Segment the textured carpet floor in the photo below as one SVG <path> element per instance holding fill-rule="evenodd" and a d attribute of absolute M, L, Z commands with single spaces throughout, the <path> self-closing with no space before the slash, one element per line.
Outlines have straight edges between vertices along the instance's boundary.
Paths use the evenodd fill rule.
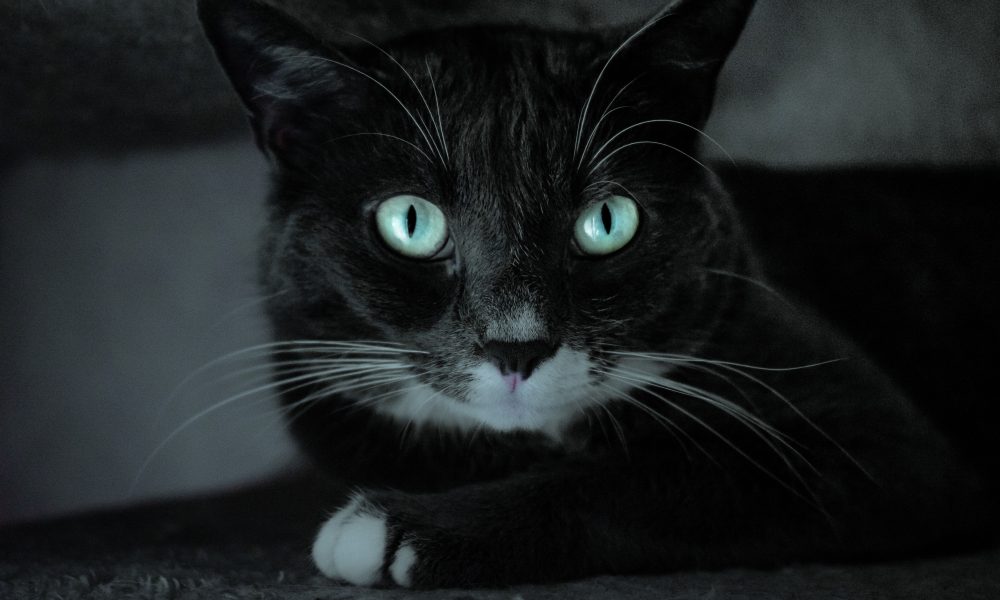
<path fill-rule="evenodd" d="M 450 590 L 419 592 L 394 589 L 362 589 L 339 585 L 318 576 L 308 559 L 308 542 L 335 494 L 311 481 L 300 481 L 270 485 L 229 494 L 75 517 L 0 530 L 0 599 L 148 598 L 155 599 L 285 598 L 295 600 L 442 598 L 450 600 L 499 600 L 631 598 L 636 599 L 746 599 L 767 598 L 933 599 L 994 600 L 1000 598 L 1000 548 L 968 555 L 858 566 L 808 565 L 773 571 L 734 570 L 636 577 L 600 577 L 558 585 L 520 586 L 503 590 Z"/>

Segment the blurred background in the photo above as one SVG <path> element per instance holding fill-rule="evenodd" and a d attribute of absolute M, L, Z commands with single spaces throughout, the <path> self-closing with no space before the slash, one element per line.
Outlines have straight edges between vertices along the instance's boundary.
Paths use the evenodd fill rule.
<path fill-rule="evenodd" d="M 193 3 L 152 0 L 0 0 L 0 524 L 94 508 L 231 487 L 297 469 L 298 459 L 267 393 L 238 398 L 214 411 L 211 407 L 253 386 L 251 377 L 217 381 L 236 368 L 253 368 L 252 357 L 197 371 L 215 358 L 269 340 L 254 282 L 255 239 L 261 224 L 268 177 L 237 104 L 198 29 Z M 865 0 L 760 0 L 743 37 L 722 75 L 716 110 L 707 130 L 738 162 L 792 168 L 855 165 L 1000 166 L 1000 4 L 994 0 L 869 2 Z M 297 0 L 279 3 L 319 28 L 326 24 L 378 40 L 418 27 L 469 22 L 524 22 L 551 27 L 578 28 L 637 22 L 661 6 L 657 1 L 516 0 L 498 4 L 482 1 Z"/>

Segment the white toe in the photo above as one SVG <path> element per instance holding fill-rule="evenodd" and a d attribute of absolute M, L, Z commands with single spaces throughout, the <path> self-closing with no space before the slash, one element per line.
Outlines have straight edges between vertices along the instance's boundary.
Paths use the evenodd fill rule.
<path fill-rule="evenodd" d="M 327 577 L 337 579 L 341 578 L 334 557 L 334 552 L 341 535 L 343 523 L 354 514 L 364 499 L 359 495 L 355 495 L 348 504 L 333 515 L 321 528 L 314 542 L 312 549 L 312 557 L 315 565 Z"/>
<path fill-rule="evenodd" d="M 417 559 L 417 554 L 412 545 L 404 542 L 398 549 L 388 571 L 396 584 L 405 587 L 410 587 L 412 582 L 411 575 L 411 570 Z"/>
<path fill-rule="evenodd" d="M 339 577 L 355 585 L 371 585 L 377 582 L 381 575 L 386 546 L 387 530 L 384 516 L 364 514 L 358 514 L 349 518 L 344 522 L 340 536 L 333 551 L 333 558 Z"/>

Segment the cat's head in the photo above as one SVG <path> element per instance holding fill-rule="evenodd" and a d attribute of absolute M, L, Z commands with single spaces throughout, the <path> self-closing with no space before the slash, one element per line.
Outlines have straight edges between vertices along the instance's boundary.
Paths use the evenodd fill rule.
<path fill-rule="evenodd" d="M 615 399 L 643 377 L 658 374 L 663 364 L 627 352 L 691 354 L 710 336 L 727 299 L 726 289 L 711 271 L 730 267 L 742 252 L 726 199 L 698 155 L 718 71 L 740 32 L 752 1 L 677 0 L 648 22 L 628 30 L 591 33 L 551 32 L 511 26 L 458 28 L 414 34 L 379 45 L 360 40 L 346 47 L 331 47 L 277 11 L 250 1 L 202 0 L 199 13 L 228 76 L 248 109 L 259 144 L 274 164 L 275 182 L 261 272 L 275 329 L 282 339 L 349 342 L 374 340 L 390 350 L 358 345 L 349 357 L 369 356 L 380 369 L 353 372 L 366 388 L 332 377 L 342 395 L 403 419 L 506 430 L 556 431 L 591 408 Z"/>

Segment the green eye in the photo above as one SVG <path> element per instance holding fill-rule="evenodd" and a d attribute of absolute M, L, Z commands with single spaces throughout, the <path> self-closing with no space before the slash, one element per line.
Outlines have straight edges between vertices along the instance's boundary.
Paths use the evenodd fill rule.
<path fill-rule="evenodd" d="M 399 195 L 383 201 L 378 207 L 375 215 L 378 231 L 386 243 L 394 250 L 407 257 L 424 259 L 433 257 L 443 248 L 448 238 L 448 232 L 444 215 L 437 206 L 419 197 L 411 195 Z"/>
<path fill-rule="evenodd" d="M 639 214 L 636 203 L 630 198 L 615 195 L 605 200 L 592 204 L 578 217 L 574 229 L 574 237 L 581 251 L 590 255 L 606 255 L 614 252 L 625 246 L 634 236 L 638 228 Z"/>

